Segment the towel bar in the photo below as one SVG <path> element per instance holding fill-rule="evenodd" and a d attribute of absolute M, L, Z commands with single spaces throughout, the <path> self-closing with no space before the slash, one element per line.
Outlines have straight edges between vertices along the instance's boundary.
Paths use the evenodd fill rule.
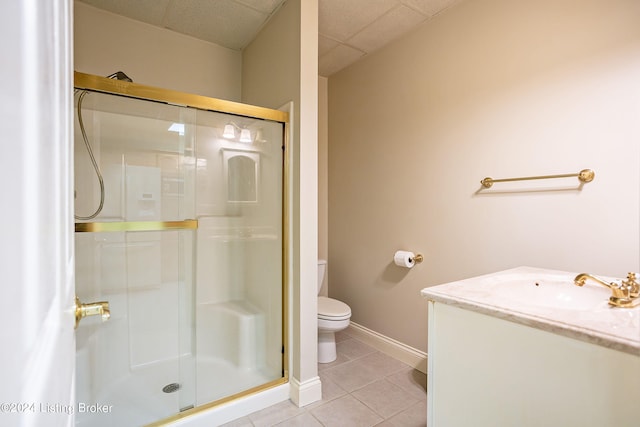
<path fill-rule="evenodd" d="M 569 174 L 560 174 L 554 175 L 536 176 L 513 178 L 495 179 L 488 177 L 484 178 L 481 183 L 484 188 L 490 188 L 494 183 L 499 182 L 519 181 L 528 180 L 549 179 L 558 178 L 577 177 L 583 183 L 587 183 L 593 181 L 595 176 L 595 172 L 590 169 L 582 169 L 579 173 Z"/>

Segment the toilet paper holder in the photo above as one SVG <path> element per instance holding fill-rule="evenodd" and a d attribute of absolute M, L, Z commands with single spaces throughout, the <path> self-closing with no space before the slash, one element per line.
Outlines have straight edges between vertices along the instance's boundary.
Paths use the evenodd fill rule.
<path fill-rule="evenodd" d="M 423 261 L 423 255 L 419 254 L 414 254 L 416 253 L 410 251 L 398 250 L 395 254 L 393 260 L 394 264 L 400 267 L 407 268 L 411 268 Z"/>

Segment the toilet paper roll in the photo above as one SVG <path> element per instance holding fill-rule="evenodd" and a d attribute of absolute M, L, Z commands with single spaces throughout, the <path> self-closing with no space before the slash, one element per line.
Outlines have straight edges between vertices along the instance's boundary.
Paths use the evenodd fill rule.
<path fill-rule="evenodd" d="M 399 250 L 395 253 L 394 258 L 394 263 L 398 266 L 408 268 L 412 268 L 415 264 L 415 254 L 412 252 Z"/>

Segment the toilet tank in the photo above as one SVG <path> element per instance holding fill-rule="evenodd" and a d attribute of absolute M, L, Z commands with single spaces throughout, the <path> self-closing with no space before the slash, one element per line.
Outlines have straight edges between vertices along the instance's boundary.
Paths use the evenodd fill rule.
<path fill-rule="evenodd" d="M 324 279 L 324 278 L 326 271 L 326 260 L 319 259 L 318 262 L 318 268 L 317 289 L 319 295 Z"/>

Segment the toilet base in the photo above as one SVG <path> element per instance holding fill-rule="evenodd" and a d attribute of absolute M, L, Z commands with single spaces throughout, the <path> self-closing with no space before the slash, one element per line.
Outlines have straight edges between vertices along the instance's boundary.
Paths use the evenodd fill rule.
<path fill-rule="evenodd" d="M 335 361 L 337 357 L 335 337 L 335 333 L 332 331 L 326 332 L 322 331 L 318 331 L 318 363 L 329 363 Z"/>

